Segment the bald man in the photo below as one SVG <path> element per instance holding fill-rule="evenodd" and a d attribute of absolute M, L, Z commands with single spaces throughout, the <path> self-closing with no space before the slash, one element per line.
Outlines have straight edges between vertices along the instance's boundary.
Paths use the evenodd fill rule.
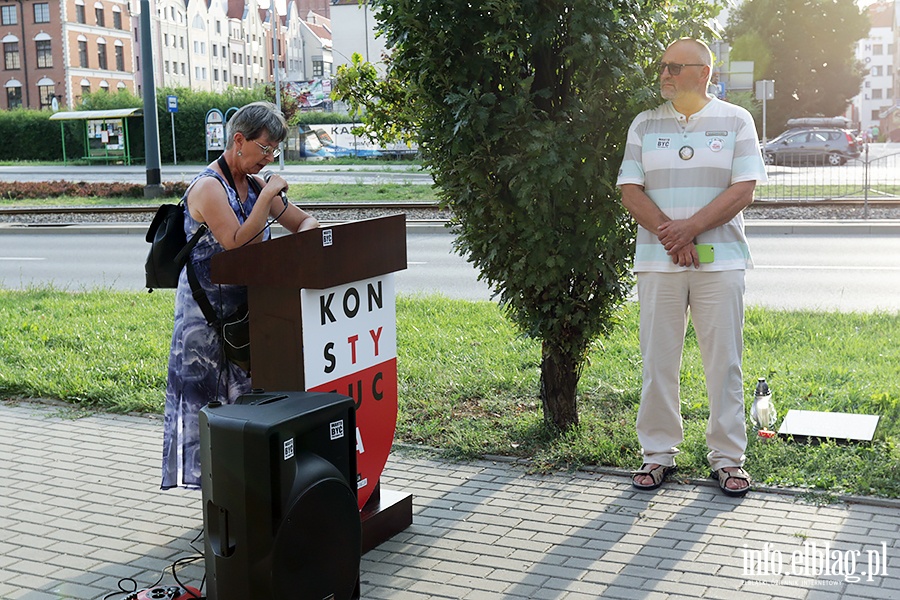
<path fill-rule="evenodd" d="M 747 441 L 742 376 L 744 272 L 752 265 L 741 212 L 752 202 L 755 185 L 767 179 L 752 116 L 744 109 L 710 96 L 707 92 L 712 70 L 712 55 L 706 43 L 686 37 L 669 45 L 658 67 L 663 104 L 636 117 L 629 130 L 624 157 L 617 181 L 624 205 L 638 224 L 634 266 L 640 305 L 640 343 L 643 360 L 642 396 L 636 426 L 643 457 L 642 467 L 633 473 L 633 486 L 644 491 L 658 488 L 675 468 L 675 457 L 683 440 L 679 380 L 683 346 L 689 315 L 696 332 L 706 378 L 710 412 L 706 433 L 710 470 L 725 495 L 742 496 L 750 489 L 751 478 L 743 468 Z"/>

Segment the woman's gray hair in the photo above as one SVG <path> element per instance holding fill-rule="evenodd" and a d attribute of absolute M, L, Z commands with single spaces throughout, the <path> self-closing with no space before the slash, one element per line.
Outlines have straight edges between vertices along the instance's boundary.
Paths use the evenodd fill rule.
<path fill-rule="evenodd" d="M 264 101 L 259 101 L 245 105 L 232 115 L 227 124 L 227 136 L 226 150 L 234 145 L 234 135 L 239 132 L 248 140 L 254 140 L 262 136 L 263 132 L 267 133 L 269 138 L 273 142 L 280 143 L 288 136 L 288 126 L 282 113 L 274 104 Z"/>

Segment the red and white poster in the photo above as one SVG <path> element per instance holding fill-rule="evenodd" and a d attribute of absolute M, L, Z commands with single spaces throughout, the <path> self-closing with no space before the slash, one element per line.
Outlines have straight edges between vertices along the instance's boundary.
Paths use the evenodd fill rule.
<path fill-rule="evenodd" d="M 304 373 L 307 391 L 334 392 L 352 397 L 356 403 L 357 436 L 357 479 L 359 508 L 362 508 L 373 492 L 383 470 L 391 449 L 397 420 L 396 306 L 393 273 L 322 290 L 301 289 L 303 323 Z"/>

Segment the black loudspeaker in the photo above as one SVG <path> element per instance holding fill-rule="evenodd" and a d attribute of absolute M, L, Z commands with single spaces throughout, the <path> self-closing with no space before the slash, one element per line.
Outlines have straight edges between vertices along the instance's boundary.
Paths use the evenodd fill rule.
<path fill-rule="evenodd" d="M 233 406 L 212 403 L 200 411 L 200 433 L 207 597 L 211 600 L 341 600 L 357 598 L 361 549 L 361 526 L 356 494 L 356 428 L 353 398 L 331 393 L 286 392 L 243 395 Z"/>

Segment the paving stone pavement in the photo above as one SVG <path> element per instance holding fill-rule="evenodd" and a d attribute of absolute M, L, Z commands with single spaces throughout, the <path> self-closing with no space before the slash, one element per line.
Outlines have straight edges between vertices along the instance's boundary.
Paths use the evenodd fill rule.
<path fill-rule="evenodd" d="M 621 473 L 590 471 L 544 475 L 529 474 L 522 465 L 500 459 L 455 463 L 426 452 L 399 449 L 391 457 L 381 480 L 384 488 L 413 493 L 414 525 L 362 557 L 362 598 L 383 600 L 582 600 L 602 598 L 657 600 L 683 598 L 843 600 L 900 599 L 900 502 L 853 500 L 821 506 L 789 493 L 754 492 L 743 499 L 729 499 L 705 482 L 671 482 L 656 492 L 636 492 Z M 132 577 L 139 590 L 152 586 L 162 574 L 164 586 L 172 584 L 171 566 L 177 559 L 199 557 L 177 569 L 181 582 L 200 587 L 205 568 L 192 543 L 202 532 L 202 511 L 199 492 L 158 489 L 162 424 L 158 416 L 86 414 L 56 404 L 2 401 L 0 413 L 0 599 L 35 600 L 124 598 L 119 580 Z"/>

